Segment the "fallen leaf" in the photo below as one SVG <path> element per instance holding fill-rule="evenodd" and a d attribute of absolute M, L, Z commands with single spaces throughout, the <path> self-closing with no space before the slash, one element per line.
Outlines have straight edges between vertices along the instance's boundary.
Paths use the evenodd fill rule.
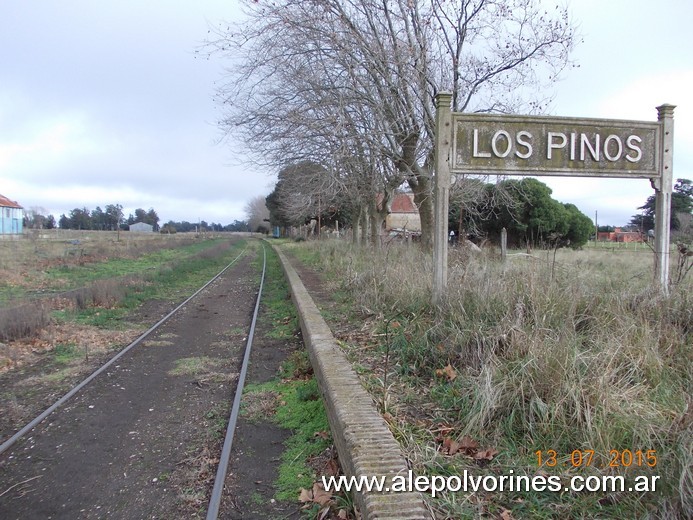
<path fill-rule="evenodd" d="M 313 495 L 313 501 L 321 506 L 325 506 L 331 502 L 332 498 L 332 494 L 329 492 L 324 490 L 321 483 L 315 482 L 312 489 Z"/>
<path fill-rule="evenodd" d="M 492 460 L 499 452 L 500 451 L 490 448 L 489 449 L 481 450 L 477 452 L 474 456 L 474 459 L 479 460 Z"/>
<path fill-rule="evenodd" d="M 299 501 L 303 503 L 313 502 L 313 499 L 311 491 L 304 488 L 301 488 L 299 496 Z"/>
<path fill-rule="evenodd" d="M 326 440 L 329 439 L 329 433 L 326 431 L 319 431 L 314 433 L 314 437 L 319 437 Z"/>
<path fill-rule="evenodd" d="M 469 452 L 476 451 L 480 447 L 479 443 L 474 440 L 468 436 L 464 436 L 460 442 L 460 449 Z"/>
<path fill-rule="evenodd" d="M 446 454 L 450 455 L 454 455 L 459 451 L 460 447 L 460 443 L 450 437 L 444 437 L 443 442 L 443 450 Z"/>
<path fill-rule="evenodd" d="M 514 520 L 514 518 L 511 511 L 507 509 L 503 508 L 500 516 L 501 520 Z"/>
<path fill-rule="evenodd" d="M 440 377 L 444 377 L 450 382 L 455 380 L 457 376 L 455 369 L 449 364 L 443 369 L 436 369 L 436 376 Z"/>
<path fill-rule="evenodd" d="M 335 459 L 331 459 L 326 463 L 326 468 L 328 476 L 337 476 L 339 473 L 339 466 L 336 460 Z"/>
<path fill-rule="evenodd" d="M 344 509 L 340 509 L 337 516 L 338 516 L 339 519 L 343 520 L 347 520 L 348 516 L 347 511 Z"/>

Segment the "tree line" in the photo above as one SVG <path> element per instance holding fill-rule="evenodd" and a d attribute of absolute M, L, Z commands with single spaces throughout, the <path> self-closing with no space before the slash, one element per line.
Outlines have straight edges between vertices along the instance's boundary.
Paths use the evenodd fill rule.
<path fill-rule="evenodd" d="M 486 183 L 477 179 L 463 179 L 456 183 L 451 191 L 448 227 L 458 236 L 473 237 L 479 240 L 498 238 L 503 228 L 507 231 L 510 244 L 516 246 L 528 244 L 533 247 L 550 246 L 562 246 L 580 247 L 589 240 L 594 231 L 594 226 L 590 218 L 583 214 L 575 205 L 561 203 L 551 197 L 552 191 L 547 185 L 533 178 L 525 178 L 521 180 L 506 180 L 496 183 Z M 355 212 L 348 199 L 335 197 L 321 201 L 321 209 L 309 201 L 309 197 L 299 188 L 308 184 L 301 172 L 310 176 L 317 166 L 302 164 L 282 171 L 273 191 L 265 200 L 271 225 L 284 227 L 304 224 L 308 219 L 320 217 L 322 225 L 332 225 L 337 219 L 342 227 L 353 226 Z M 248 215 L 258 214 L 257 201 L 246 208 Z M 385 207 L 385 214 L 390 209 Z"/>
<path fill-rule="evenodd" d="M 495 183 L 487 183 L 477 179 L 460 179 L 451 187 L 448 226 L 458 236 L 469 236 L 481 241 L 485 239 L 497 240 L 503 228 L 507 230 L 509 243 L 514 246 L 549 247 L 564 246 L 581 247 L 594 235 L 595 229 L 591 219 L 572 204 L 562 203 L 552 198 L 552 190 L 545 184 L 533 178 L 523 178 L 522 180 L 510 179 Z M 339 221 L 340 227 L 352 227 L 357 214 L 348 197 L 333 196 L 329 198 L 311 191 L 311 184 L 325 174 L 324 169 L 315 163 L 303 162 L 281 169 L 273 191 L 264 200 L 254 199 L 245 207 L 249 222 L 254 224 L 253 231 L 267 230 L 267 220 L 270 225 L 283 227 L 298 226 L 314 219 L 321 219 L 321 225 L 334 226 L 334 221 Z M 690 234 L 693 208 L 693 185 L 689 179 L 677 179 L 672 197 L 671 230 Z M 655 196 L 651 195 L 640 209 L 642 213 L 634 216 L 625 228 L 645 233 L 654 227 Z M 615 231 L 615 226 L 599 226 L 599 231 Z M 386 214 L 389 210 L 381 197 L 381 205 L 378 209 Z"/>
<path fill-rule="evenodd" d="M 143 222 L 152 225 L 154 230 L 158 230 L 159 217 L 156 211 L 152 207 L 147 211 L 141 208 L 136 209 L 134 215 L 130 213 L 127 218 L 124 217 L 123 206 L 119 204 L 107 204 L 103 210 L 99 205 L 93 211 L 85 207 L 72 209 L 67 215 L 62 213 L 58 220 L 58 224 L 61 229 L 90 230 L 108 230 L 113 231 L 121 229 L 125 230 L 129 229 L 129 226 L 138 222 Z"/>
<path fill-rule="evenodd" d="M 220 223 L 208 223 L 203 220 L 193 223 L 186 221 L 180 221 L 178 222 L 170 220 L 161 227 L 161 233 L 166 233 L 173 234 L 179 232 L 203 232 L 207 231 L 222 232 L 246 232 L 251 230 L 247 221 L 234 220 L 232 224 L 223 225 Z"/>
<path fill-rule="evenodd" d="M 75 208 L 66 214 L 61 214 L 58 220 L 43 207 L 33 207 L 24 212 L 24 226 L 28 229 L 51 229 L 55 228 L 81 230 L 128 230 L 130 225 L 139 222 L 143 222 L 153 226 L 153 230 L 165 233 L 208 231 L 250 231 L 249 221 L 237 220 L 230 224 L 224 225 L 212 222 L 208 223 L 204 220 L 192 223 L 187 221 L 176 221 L 170 220 L 160 228 L 159 223 L 160 219 L 156 210 L 152 208 L 146 210 L 139 208 L 125 218 L 122 205 L 118 204 L 109 204 L 102 209 L 99 205 L 93 211 L 86 208 Z"/>

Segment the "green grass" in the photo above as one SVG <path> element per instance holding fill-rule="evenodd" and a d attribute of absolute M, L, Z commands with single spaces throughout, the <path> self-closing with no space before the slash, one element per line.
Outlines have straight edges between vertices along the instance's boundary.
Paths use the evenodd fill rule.
<path fill-rule="evenodd" d="M 55 364 L 62 365 L 68 364 L 75 359 L 80 358 L 84 356 L 84 351 L 79 349 L 75 344 L 58 344 L 51 352 L 52 357 Z"/>
<path fill-rule="evenodd" d="M 296 501 L 301 487 L 310 489 L 318 477 L 306 463 L 308 459 L 321 453 L 330 446 L 331 441 L 315 435 L 318 432 L 329 431 L 329 426 L 323 404 L 315 380 L 300 380 L 282 379 L 259 385 L 248 385 L 245 390 L 245 396 L 269 394 L 273 395 L 277 404 L 272 420 L 281 427 L 291 430 L 291 435 L 286 442 L 279 471 L 276 496 L 277 500 Z M 287 373 L 293 370 L 287 369 Z"/>
<path fill-rule="evenodd" d="M 267 251 L 267 269 L 265 286 L 263 290 L 262 307 L 263 316 L 273 324 L 267 335 L 274 339 L 289 339 L 295 336 L 298 330 L 298 320 L 290 294 L 289 289 L 286 284 L 279 259 L 269 246 L 265 246 Z M 257 262 L 262 262 L 262 255 L 259 253 Z"/>
<path fill-rule="evenodd" d="M 137 258 L 114 258 L 99 262 L 89 263 L 82 266 L 63 265 L 44 271 L 49 280 L 53 280 L 53 287 L 64 290 L 84 286 L 96 280 L 132 275 L 144 274 L 159 268 L 165 264 L 185 259 L 198 254 L 219 244 L 221 240 L 206 240 L 172 249 L 165 249 L 145 254 Z"/>
<path fill-rule="evenodd" d="M 241 411 L 248 420 L 266 420 L 269 416 L 276 424 L 291 431 L 291 437 L 286 441 L 276 484 L 278 500 L 295 502 L 302 487 L 309 489 L 318 478 L 306 463 L 309 458 L 321 453 L 331 445 L 331 440 L 316 436 L 317 432 L 330 431 L 324 406 L 305 350 L 300 350 L 293 353 L 282 366 L 277 377 L 267 383 L 246 385 Z M 278 257 L 271 249 L 267 247 L 267 272 L 262 301 L 262 315 L 272 327 L 265 333 L 271 338 L 288 339 L 296 336 L 298 329 L 298 321 Z M 273 415 L 268 409 L 273 409 Z M 262 255 L 258 255 L 261 262 Z"/>

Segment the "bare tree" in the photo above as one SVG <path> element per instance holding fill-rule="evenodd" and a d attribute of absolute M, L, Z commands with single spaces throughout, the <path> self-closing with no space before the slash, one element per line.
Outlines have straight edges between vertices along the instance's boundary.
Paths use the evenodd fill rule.
<path fill-rule="evenodd" d="M 46 228 L 49 221 L 49 216 L 48 212 L 44 207 L 38 206 L 33 206 L 28 209 L 24 214 L 25 224 L 27 228 L 34 229 L 42 229 Z"/>
<path fill-rule="evenodd" d="M 424 245 L 431 246 L 433 225 L 431 186 L 435 95 L 442 90 L 452 91 L 454 111 L 540 112 L 546 105 L 545 87 L 553 82 L 568 64 L 575 36 L 566 10 L 557 8 L 549 13 L 538 0 L 281 0 L 246 2 L 247 22 L 242 26 L 221 30 L 212 45 L 232 60 L 231 79 L 219 92 L 220 100 L 229 108 L 221 125 L 228 133 L 239 131 L 258 151 L 262 161 L 277 165 L 309 159 L 328 165 L 358 158 L 361 165 L 330 169 L 347 173 L 345 177 L 363 179 L 363 172 L 376 178 L 368 187 L 377 191 L 399 176 L 409 184 L 420 212 Z M 343 184 L 353 190 L 351 181 Z"/>
<path fill-rule="evenodd" d="M 248 222 L 251 231 L 256 232 L 268 232 L 270 228 L 269 223 L 269 211 L 266 206 L 265 201 L 265 197 L 261 196 L 256 196 L 248 202 L 244 208 Z"/>

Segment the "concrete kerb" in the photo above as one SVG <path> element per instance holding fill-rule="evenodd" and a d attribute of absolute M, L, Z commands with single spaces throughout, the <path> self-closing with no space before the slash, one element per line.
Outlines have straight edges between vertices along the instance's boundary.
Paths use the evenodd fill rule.
<path fill-rule="evenodd" d="M 298 314 L 303 336 L 320 390 L 324 400 L 331 429 L 342 467 L 347 476 L 386 477 L 387 485 L 391 484 L 392 478 L 398 475 L 407 476 L 409 470 L 406 460 L 385 421 L 378 412 L 370 396 L 361 385 L 358 377 L 338 345 L 330 330 L 292 265 L 278 247 L 273 246 L 281 261 Z M 364 520 L 375 519 L 431 519 L 420 493 L 414 492 L 388 493 L 363 491 L 353 493 L 355 502 Z"/>

